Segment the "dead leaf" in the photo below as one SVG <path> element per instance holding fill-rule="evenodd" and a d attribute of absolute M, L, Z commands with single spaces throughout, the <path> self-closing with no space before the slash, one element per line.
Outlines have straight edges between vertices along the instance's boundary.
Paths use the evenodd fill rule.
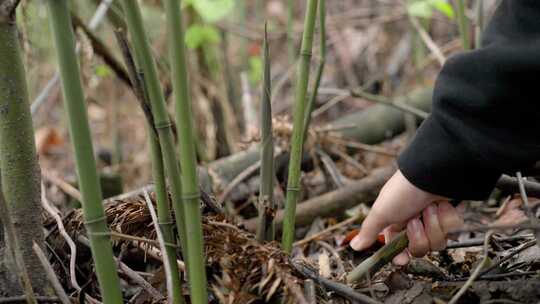
<path fill-rule="evenodd" d="M 43 127 L 37 130 L 35 134 L 36 150 L 39 155 L 47 154 L 51 148 L 56 147 L 62 144 L 64 140 L 56 128 L 46 126 L 48 127 Z"/>
<path fill-rule="evenodd" d="M 318 257 L 319 271 L 319 275 L 324 278 L 331 278 L 332 274 L 331 269 L 330 260 L 329 256 L 326 251 L 321 252 Z"/>

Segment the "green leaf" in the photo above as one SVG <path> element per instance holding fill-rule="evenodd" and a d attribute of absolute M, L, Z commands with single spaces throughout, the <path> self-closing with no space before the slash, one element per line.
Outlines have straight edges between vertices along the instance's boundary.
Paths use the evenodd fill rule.
<path fill-rule="evenodd" d="M 450 19 L 454 19 L 454 11 L 452 5 L 445 0 L 412 0 L 407 6 L 408 13 L 413 16 L 423 18 L 431 18 L 434 10 L 438 10 Z"/>
<path fill-rule="evenodd" d="M 106 65 L 104 64 L 100 64 L 95 67 L 95 73 L 98 77 L 103 78 L 104 78 L 112 74 L 112 72 L 110 68 Z"/>
<path fill-rule="evenodd" d="M 253 56 L 249 58 L 249 78 L 251 82 L 255 84 L 259 82 L 262 78 L 263 70 L 263 62 L 261 57 L 259 56 Z"/>
<path fill-rule="evenodd" d="M 407 6 L 408 13 L 412 16 L 423 18 L 431 18 L 433 10 L 433 9 L 429 2 L 424 0 L 420 1 L 416 1 L 411 3 Z"/>
<path fill-rule="evenodd" d="M 442 0 L 430 0 L 432 6 L 439 11 L 445 15 L 450 19 L 454 19 L 454 11 L 452 5 L 447 2 L 448 1 Z"/>
<path fill-rule="evenodd" d="M 218 44 L 220 41 L 220 35 L 218 31 L 214 26 L 208 25 L 200 25 L 197 24 L 190 26 L 187 30 L 185 34 L 185 41 L 188 48 L 195 49 L 200 47 L 205 44 Z"/>
<path fill-rule="evenodd" d="M 234 0 L 189 0 L 185 4 L 191 5 L 195 10 L 203 19 L 206 22 L 210 23 L 214 23 L 221 20 L 233 11 L 235 5 Z"/>

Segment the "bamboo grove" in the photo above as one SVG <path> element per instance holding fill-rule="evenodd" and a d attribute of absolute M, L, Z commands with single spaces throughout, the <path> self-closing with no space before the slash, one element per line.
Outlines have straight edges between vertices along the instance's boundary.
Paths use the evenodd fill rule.
<path fill-rule="evenodd" d="M 175 111 L 174 122 L 170 119 L 156 63 L 138 2 L 133 0 L 119 0 L 119 18 L 116 34 L 131 86 L 144 114 L 157 204 L 157 226 L 163 238 L 166 257 L 169 302 L 177 304 L 186 303 L 181 286 L 183 278 L 189 282 L 190 292 L 189 303 L 208 304 L 208 288 L 200 203 L 200 183 L 197 171 L 197 139 L 194 127 L 184 29 L 182 2 L 177 0 L 163 0 L 168 43 L 168 59 Z M 90 244 L 103 303 L 124 303 L 110 232 L 102 205 L 103 197 L 99 180 L 81 76 L 68 0 L 46 0 L 56 57 L 82 201 L 85 228 Z M 300 197 L 303 149 L 311 116 L 324 69 L 326 52 L 326 0 L 307 0 L 301 43 L 298 51 L 293 33 L 294 0 L 287 0 L 287 39 L 289 61 L 297 65 L 295 89 L 292 136 L 289 152 L 287 188 L 281 243 L 283 251 L 290 254 L 295 237 L 296 206 Z M 6 140 L 17 136 L 8 132 L 15 118 L 2 116 L 1 141 L 2 190 L 8 205 L 17 200 L 38 204 L 39 184 L 32 183 L 35 177 L 18 180 L 14 177 L 35 175 L 37 164 L 29 111 L 24 71 L 18 50 L 13 24 L 0 20 L 0 27 L 10 27 L 0 31 L 0 53 L 13 57 L 0 56 L 0 72 L 11 69 L 18 72 L 15 86 L 17 95 L 22 96 L 18 109 L 24 129 L 19 131 L 26 146 L 18 166 L 10 167 L 10 152 L 4 148 L 10 145 L 22 147 Z M 258 221 L 257 238 L 260 243 L 275 241 L 277 237 L 274 219 L 277 205 L 274 201 L 275 177 L 275 155 L 273 137 L 271 94 L 272 88 L 268 34 L 266 25 L 262 43 L 263 61 L 260 122 L 261 141 L 260 148 L 260 192 L 258 202 Z M 32 243 L 24 242 L 20 245 L 25 263 L 35 288 L 44 281 L 36 270 L 34 258 L 25 253 L 25 248 L 31 248 Z M 314 80 L 310 82 L 310 72 L 317 22 L 319 30 L 319 60 Z M 184 278 L 176 262 L 178 247 L 188 270 Z M 38 231 L 32 239 L 38 243 L 42 241 L 43 235 Z M 177 126 L 178 144 L 174 141 L 173 122 Z M 24 198 L 19 196 L 21 188 L 30 189 Z M 470 43 L 463 29 L 463 45 Z M 464 13 L 461 0 L 458 12 Z M 0 98 L 0 106 L 9 101 Z"/>

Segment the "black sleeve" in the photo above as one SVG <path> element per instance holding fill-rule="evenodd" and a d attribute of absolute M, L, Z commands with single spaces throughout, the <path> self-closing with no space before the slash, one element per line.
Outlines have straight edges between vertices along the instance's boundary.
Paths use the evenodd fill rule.
<path fill-rule="evenodd" d="M 435 85 L 432 114 L 422 124 L 412 142 L 398 158 L 399 168 L 408 180 L 425 191 L 455 199 L 483 199 L 487 197 L 502 173 L 514 174 L 518 170 L 531 166 L 536 160 L 540 160 L 540 0 L 503 0 L 483 35 L 483 48 L 459 54 L 448 59 L 439 75 Z"/>

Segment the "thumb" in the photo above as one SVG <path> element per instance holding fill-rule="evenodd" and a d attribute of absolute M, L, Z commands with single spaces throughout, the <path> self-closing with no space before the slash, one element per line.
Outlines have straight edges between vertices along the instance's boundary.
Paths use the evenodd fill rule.
<path fill-rule="evenodd" d="M 356 251 L 360 251 L 370 247 L 376 240 L 380 232 L 388 225 L 383 219 L 372 212 L 371 211 L 362 224 L 361 228 L 357 236 L 350 242 L 350 246 Z"/>

